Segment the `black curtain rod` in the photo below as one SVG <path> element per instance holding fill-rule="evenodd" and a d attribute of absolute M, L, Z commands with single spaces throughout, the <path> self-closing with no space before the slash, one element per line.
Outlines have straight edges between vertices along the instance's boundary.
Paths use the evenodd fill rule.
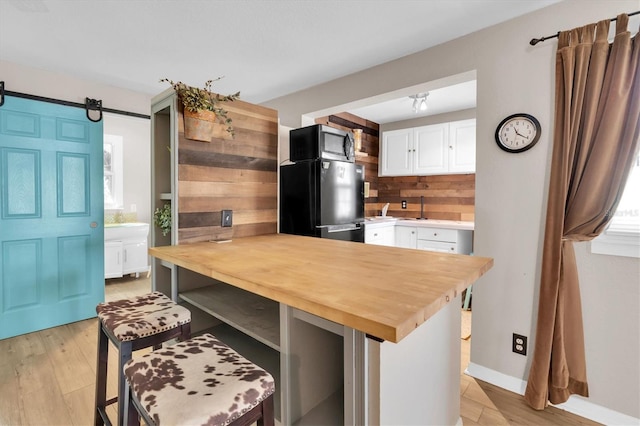
<path fill-rule="evenodd" d="M 554 35 L 544 37 L 536 39 L 536 38 L 530 39 L 532 40 L 528 43 L 533 46 L 534 46 L 540 42 L 542 42 L 549 39 L 556 38 L 559 36 L 560 32 L 559 32 Z M 627 14 L 629 17 L 640 14 L 640 10 Z M 609 19 L 613 22 L 617 20 L 617 17 Z"/>
<path fill-rule="evenodd" d="M 94 120 L 89 117 L 89 110 L 93 110 L 100 111 L 100 120 L 102 117 L 102 112 L 106 112 L 111 113 L 145 119 L 150 119 L 150 116 L 138 113 L 102 107 L 102 101 L 88 98 L 87 97 L 84 104 L 80 103 L 51 98 L 40 96 L 5 90 L 4 89 L 4 82 L 0 82 L 0 107 L 4 102 L 4 96 L 12 96 L 20 98 L 40 101 L 79 108 L 87 109 L 87 117 L 92 121 L 101 121 L 99 120 Z"/>

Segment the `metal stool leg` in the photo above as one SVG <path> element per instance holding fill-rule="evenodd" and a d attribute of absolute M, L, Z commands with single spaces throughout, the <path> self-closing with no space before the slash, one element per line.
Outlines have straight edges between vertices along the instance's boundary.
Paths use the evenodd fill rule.
<path fill-rule="evenodd" d="M 125 408 L 127 401 L 124 397 L 125 393 L 125 381 L 123 369 L 125 364 L 132 358 L 132 341 L 121 342 L 119 349 L 118 379 L 118 425 L 124 425 L 124 420 Z"/>
<path fill-rule="evenodd" d="M 107 423 L 106 408 L 106 396 L 107 374 L 107 366 L 109 345 L 107 336 L 102 327 L 102 323 L 98 320 L 98 332 L 99 338 L 97 352 L 96 388 L 95 395 L 96 400 L 94 416 L 94 422 L 95 426 L 100 426 Z"/>
<path fill-rule="evenodd" d="M 127 402 L 127 419 L 126 426 L 139 426 L 140 422 L 139 413 L 137 408 L 134 403 L 132 392 L 128 383 L 125 383 L 125 399 Z"/>

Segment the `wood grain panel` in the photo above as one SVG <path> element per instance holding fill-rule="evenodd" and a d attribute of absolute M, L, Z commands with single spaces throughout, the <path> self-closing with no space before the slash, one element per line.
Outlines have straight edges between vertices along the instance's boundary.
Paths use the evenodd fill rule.
<path fill-rule="evenodd" d="M 191 213 L 184 213 L 180 212 L 179 215 L 179 219 L 178 221 L 180 229 L 189 228 L 211 226 L 220 226 L 222 216 L 221 212 L 213 212 Z"/>
<path fill-rule="evenodd" d="M 235 211 L 248 210 L 277 209 L 278 204 L 276 196 L 268 197 L 218 197 L 214 196 L 210 197 L 205 196 L 183 197 L 179 198 L 180 212 L 191 213 L 205 211 L 209 210 L 214 211 L 226 209 Z"/>
<path fill-rule="evenodd" d="M 388 215 L 396 217 L 419 217 L 420 207 L 420 197 L 423 196 L 425 201 L 424 214 L 427 218 L 437 219 L 474 221 L 475 189 L 475 174 L 457 174 L 454 175 L 414 176 L 392 177 L 380 177 L 378 181 L 378 202 L 376 206 L 379 212 L 386 202 L 390 203 Z M 407 209 L 402 209 L 401 204 L 403 200 L 407 200 Z"/>
<path fill-rule="evenodd" d="M 194 150 L 202 152 L 209 152 L 234 155 L 261 158 L 272 158 L 277 151 L 277 137 L 273 135 L 251 131 L 246 131 L 241 129 L 235 131 L 235 137 L 231 140 L 216 140 L 209 143 L 205 143 L 188 139 L 184 137 L 180 139 L 181 147 L 187 150 Z"/>
<path fill-rule="evenodd" d="M 229 109 L 228 117 L 233 120 L 232 126 L 239 131 L 246 130 L 254 131 L 260 133 L 269 134 L 277 137 L 277 125 L 273 125 L 274 121 L 267 119 L 263 119 L 250 115 L 240 114 L 237 112 Z M 277 124 L 277 119 L 275 121 Z"/>
<path fill-rule="evenodd" d="M 241 101 L 224 104 L 235 131 L 235 137 L 231 139 L 222 126 L 218 126 L 211 142 L 202 142 L 185 139 L 182 129 L 182 111 L 179 115 L 178 186 L 178 244 L 224 239 L 231 239 L 237 236 L 249 236 L 275 232 L 277 228 L 277 185 L 278 111 Z M 221 228 L 221 213 L 223 209 L 233 211 L 233 226 Z"/>
<path fill-rule="evenodd" d="M 277 112 L 278 111 L 239 100 L 225 103 L 224 108 L 228 111 L 228 116 L 233 121 L 232 125 L 236 131 L 240 131 L 244 129 L 252 130 L 277 136 L 278 132 L 277 126 L 278 116 Z M 216 131 L 213 138 L 225 138 L 232 139 L 225 130 L 226 126 L 216 123 Z M 178 119 L 180 132 L 184 129 L 183 120 L 183 106 L 179 102 L 179 115 Z"/>
<path fill-rule="evenodd" d="M 474 206 L 474 199 L 472 198 L 441 197 L 431 198 L 427 199 L 425 196 L 425 204 L 428 200 L 428 204 L 465 205 L 470 206 Z M 389 202 L 391 207 L 395 203 L 401 204 L 403 200 L 407 201 L 409 208 L 412 204 L 415 205 L 420 205 L 420 197 L 411 197 L 391 196 L 384 193 L 384 201 Z M 380 202 L 381 207 L 384 203 Z"/>
<path fill-rule="evenodd" d="M 248 210 L 243 210 L 233 214 L 233 221 L 234 225 L 245 225 L 257 223 L 268 223 L 277 221 L 277 209 L 269 210 L 256 210 L 252 211 Z"/>
<path fill-rule="evenodd" d="M 266 223 L 255 223 L 251 224 L 239 225 L 235 231 L 234 236 L 238 238 L 242 237 L 246 237 L 255 235 L 272 234 L 277 233 L 277 224 L 272 222 Z"/>
<path fill-rule="evenodd" d="M 435 190 L 429 189 L 400 189 L 400 196 L 413 197 L 418 197 L 423 196 L 426 198 L 451 197 L 460 197 L 464 198 L 473 197 L 476 191 L 472 190 L 446 189 L 439 189 Z"/>
<path fill-rule="evenodd" d="M 234 236 L 234 228 L 223 228 L 219 226 L 205 226 L 201 227 L 179 229 L 179 238 L 180 244 L 187 244 L 201 242 L 232 239 Z"/>
<path fill-rule="evenodd" d="M 217 226 L 221 226 L 221 212 L 203 212 L 199 213 L 179 213 L 179 225 L 180 229 L 187 228 Z M 277 209 L 271 210 L 240 210 L 233 214 L 233 226 L 257 223 L 268 223 L 277 220 Z"/>
<path fill-rule="evenodd" d="M 237 169 L 247 169 L 269 171 L 275 172 L 277 167 L 277 158 L 269 159 L 235 155 L 231 154 L 223 154 L 212 152 L 204 152 L 193 150 L 185 150 L 181 149 L 178 156 L 179 164 L 185 164 L 228 168 Z"/>
<path fill-rule="evenodd" d="M 183 181 L 180 187 L 180 196 L 193 197 L 197 196 L 208 197 L 231 197 L 235 196 L 250 197 L 259 197 L 265 194 L 275 194 L 277 190 L 277 183 L 245 182 L 219 182 Z"/>
<path fill-rule="evenodd" d="M 179 165 L 178 170 L 179 180 L 184 181 L 198 181 L 229 182 L 254 182 L 277 183 L 277 175 L 271 171 L 267 171 L 243 169 L 234 169 L 214 167 L 190 165 Z"/>

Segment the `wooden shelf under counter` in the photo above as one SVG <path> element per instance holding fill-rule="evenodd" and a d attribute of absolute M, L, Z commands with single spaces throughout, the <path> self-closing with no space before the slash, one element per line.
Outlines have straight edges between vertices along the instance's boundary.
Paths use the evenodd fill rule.
<path fill-rule="evenodd" d="M 209 286 L 178 293 L 179 298 L 191 304 L 277 351 L 280 351 L 280 332 L 279 303 L 233 286 L 222 283 L 213 283 Z"/>

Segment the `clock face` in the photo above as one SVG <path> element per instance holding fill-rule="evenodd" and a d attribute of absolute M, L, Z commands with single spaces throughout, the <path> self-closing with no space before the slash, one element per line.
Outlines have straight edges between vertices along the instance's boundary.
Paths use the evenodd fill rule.
<path fill-rule="evenodd" d="M 541 128 L 540 124 L 536 118 L 527 114 L 514 114 L 504 119 L 497 127 L 495 136 L 498 146 L 505 151 L 514 153 L 529 150 L 539 140 Z"/>

